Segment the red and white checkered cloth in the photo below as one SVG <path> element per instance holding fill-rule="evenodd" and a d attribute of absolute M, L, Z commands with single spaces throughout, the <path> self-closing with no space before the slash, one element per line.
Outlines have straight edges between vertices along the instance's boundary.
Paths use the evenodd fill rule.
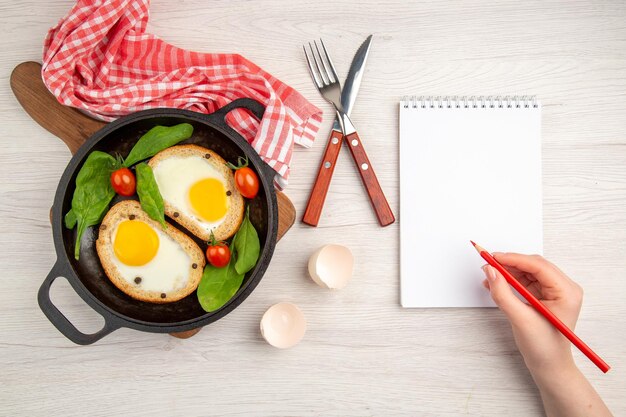
<path fill-rule="evenodd" d="M 57 98 L 60 103 L 80 109 L 97 118 L 110 121 L 119 116 L 150 108 L 167 107 L 181 108 L 209 114 L 236 98 L 247 97 L 255 99 L 266 105 L 266 112 L 260 123 L 244 110 L 230 112 L 228 123 L 239 131 L 269 165 L 273 167 L 285 181 L 289 175 L 289 167 L 294 143 L 310 148 L 320 126 L 322 112 L 294 90 L 240 55 L 196 53 L 175 47 L 145 31 L 149 15 L 149 0 L 117 0 L 99 1 L 79 0 L 66 16 L 48 32 L 44 47 L 42 77 L 47 87 Z"/>

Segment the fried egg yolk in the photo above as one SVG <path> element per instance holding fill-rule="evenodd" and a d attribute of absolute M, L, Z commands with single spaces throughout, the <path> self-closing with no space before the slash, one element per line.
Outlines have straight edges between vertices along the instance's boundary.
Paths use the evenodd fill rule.
<path fill-rule="evenodd" d="M 215 178 L 205 178 L 194 183 L 189 190 L 189 199 L 191 206 L 199 217 L 208 222 L 214 222 L 219 220 L 225 216 L 228 209 L 227 204 L 226 191 L 222 182 Z"/>
<path fill-rule="evenodd" d="M 156 232 L 151 226 L 144 222 L 135 220 L 127 220 L 119 223 L 113 246 L 116 257 L 124 264 L 130 266 L 139 266 L 144 265 L 151 261 L 156 255 L 159 247 L 159 238 Z"/>

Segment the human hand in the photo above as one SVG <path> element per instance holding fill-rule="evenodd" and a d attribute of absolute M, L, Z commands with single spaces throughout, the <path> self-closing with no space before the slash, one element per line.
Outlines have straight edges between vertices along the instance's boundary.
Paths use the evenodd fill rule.
<path fill-rule="evenodd" d="M 489 290 L 494 301 L 510 321 L 517 346 L 540 391 L 547 417 L 611 417 L 611 413 L 595 390 L 575 365 L 569 340 L 563 335 L 546 319 L 531 306 L 523 302 L 516 296 L 504 277 L 494 268 L 486 264 L 483 268 L 487 278 L 483 283 Z M 524 286 L 547 307 L 566 325 L 573 331 L 581 308 L 583 292 L 581 287 L 554 265 L 540 256 L 509 253 L 493 253 L 494 258 L 498 261 Z"/>
<path fill-rule="evenodd" d="M 507 317 L 511 324 L 516 344 L 532 374 L 561 372 L 575 368 L 569 340 L 564 336 L 546 319 L 531 306 L 522 301 L 516 296 L 504 277 L 494 268 L 486 264 L 483 269 L 487 277 L 482 284 L 489 290 L 494 301 Z M 513 253 L 494 253 L 493 256 L 523 285 L 573 331 L 581 308 L 583 293 L 582 288 L 572 280 L 553 264 L 538 255 L 525 255 Z"/>

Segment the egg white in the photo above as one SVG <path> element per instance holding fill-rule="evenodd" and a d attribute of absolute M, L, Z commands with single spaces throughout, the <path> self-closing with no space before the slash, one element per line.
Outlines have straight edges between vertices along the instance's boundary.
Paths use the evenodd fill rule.
<path fill-rule="evenodd" d="M 218 227 L 222 224 L 226 215 L 221 219 L 215 222 L 209 222 L 197 216 L 194 211 L 189 200 L 189 190 L 196 182 L 208 178 L 213 178 L 221 182 L 225 190 L 227 189 L 227 181 L 220 172 L 207 162 L 201 157 L 196 155 L 183 157 L 177 156 L 168 158 L 159 162 L 153 170 L 156 182 L 163 199 L 180 212 L 193 219 L 197 224 L 201 228 L 208 232 Z"/>
<path fill-rule="evenodd" d="M 149 225 L 157 234 L 159 241 L 159 247 L 156 254 L 152 260 L 145 264 L 140 266 L 130 266 L 123 263 L 115 256 L 115 252 L 113 250 L 112 262 L 118 270 L 121 277 L 133 286 L 139 285 L 134 282 L 136 276 L 141 278 L 140 288 L 143 290 L 166 293 L 176 291 L 185 287 L 188 281 L 190 268 L 192 263 L 191 259 L 178 242 L 165 233 Z M 113 233 L 113 243 L 117 235 L 119 224 L 118 224 Z"/>

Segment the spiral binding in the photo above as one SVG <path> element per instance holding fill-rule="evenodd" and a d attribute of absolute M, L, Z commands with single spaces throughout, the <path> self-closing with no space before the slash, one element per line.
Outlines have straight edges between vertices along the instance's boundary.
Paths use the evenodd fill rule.
<path fill-rule="evenodd" d="M 421 108 L 539 108 L 539 103 L 536 96 L 406 96 L 401 99 L 401 104 L 405 108 L 412 108 L 416 109 Z"/>

